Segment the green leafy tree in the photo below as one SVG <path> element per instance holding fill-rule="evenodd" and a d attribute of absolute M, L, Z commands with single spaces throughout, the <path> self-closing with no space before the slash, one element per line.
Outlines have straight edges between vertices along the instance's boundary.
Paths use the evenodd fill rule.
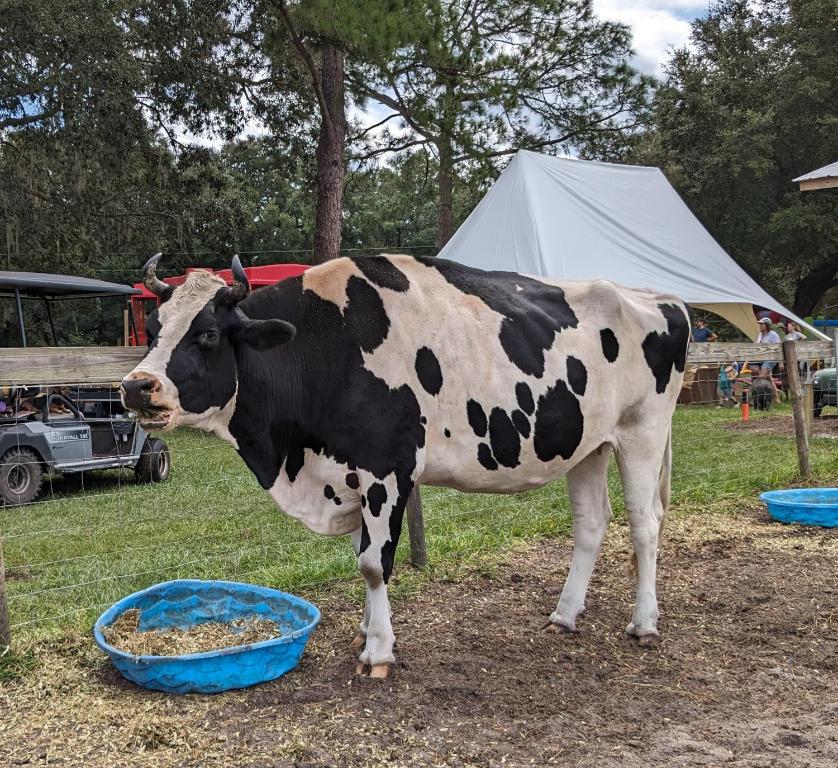
<path fill-rule="evenodd" d="M 824 294 L 838 284 L 838 191 L 800 193 L 791 179 L 835 160 L 838 149 L 838 0 L 772 0 L 758 4 L 744 0 L 725 0 L 712 6 L 707 17 L 694 21 L 690 47 L 675 51 L 668 65 L 666 84 L 657 92 L 654 133 L 648 136 L 638 156 L 641 161 L 659 164 L 712 233 L 740 265 L 750 272 L 768 291 L 788 302 L 799 315 L 812 314 Z"/>
<path fill-rule="evenodd" d="M 289 50 L 295 50 L 303 69 L 307 73 L 305 91 L 313 95 L 319 120 L 316 154 L 316 202 L 314 244 L 314 262 L 319 263 L 338 256 L 340 251 L 342 224 L 342 198 L 346 165 L 347 118 L 344 79 L 347 59 L 360 62 L 386 56 L 416 31 L 411 21 L 421 5 L 413 0 L 357 0 L 351 3 L 338 3 L 333 0 L 301 0 L 295 3 L 284 0 L 269 0 L 277 20 L 273 30 L 271 52 L 274 59 L 286 57 Z"/>
<path fill-rule="evenodd" d="M 630 35 L 627 27 L 595 18 L 590 0 L 495 0 L 490 4 L 459 0 L 432 0 L 412 42 L 397 49 L 394 55 L 350 62 L 346 75 L 352 94 L 362 104 L 375 101 L 391 110 L 383 122 L 395 121 L 398 130 L 360 154 L 366 155 L 421 146 L 433 153 L 437 163 L 438 243 L 442 246 L 453 233 L 453 196 L 455 171 L 460 165 L 481 166 L 521 148 L 571 148 L 592 153 L 605 149 L 616 151 L 615 137 L 632 135 L 642 120 L 651 81 L 629 67 Z"/>

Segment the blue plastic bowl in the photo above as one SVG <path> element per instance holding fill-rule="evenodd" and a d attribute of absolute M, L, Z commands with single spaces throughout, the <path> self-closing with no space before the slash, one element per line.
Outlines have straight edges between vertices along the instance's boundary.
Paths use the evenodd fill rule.
<path fill-rule="evenodd" d="M 838 488 L 804 488 L 768 491 L 761 494 L 759 498 L 767 504 L 769 514 L 776 520 L 786 523 L 798 523 L 828 527 L 838 526 Z"/>
<path fill-rule="evenodd" d="M 298 664 L 310 634 L 320 621 L 321 616 L 317 606 L 299 597 L 266 587 L 243 583 L 222 581 L 175 580 L 156 585 L 128 596 L 116 603 L 99 617 L 93 629 L 95 641 L 110 657 L 115 667 L 124 677 L 146 688 L 173 693 L 214 693 L 246 687 L 280 677 Z M 219 649 L 210 652 L 172 656 L 136 656 L 114 647 L 105 640 L 102 630 L 128 609 L 138 609 L 140 613 L 138 629 L 142 631 L 175 627 L 183 629 L 210 621 L 229 622 L 241 618 L 258 617 L 275 621 L 282 630 L 282 636 L 254 644 Z"/>

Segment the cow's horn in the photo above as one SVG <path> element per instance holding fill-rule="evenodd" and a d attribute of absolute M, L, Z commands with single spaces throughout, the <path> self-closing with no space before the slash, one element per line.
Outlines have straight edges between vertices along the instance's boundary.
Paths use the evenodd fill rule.
<path fill-rule="evenodd" d="M 233 282 L 231 286 L 219 290 L 218 299 L 222 305 L 231 306 L 236 304 L 247 296 L 250 292 L 250 284 L 240 261 L 238 254 L 233 256 L 232 267 Z"/>
<path fill-rule="evenodd" d="M 232 274 L 234 279 L 233 290 L 241 294 L 240 299 L 246 297 L 250 292 L 250 286 L 249 281 L 242 265 L 238 254 L 235 254 L 232 260 Z"/>
<path fill-rule="evenodd" d="M 147 289 L 161 300 L 161 302 L 165 302 L 171 295 L 174 290 L 172 286 L 165 283 L 156 276 L 156 267 L 163 253 L 157 253 L 150 258 L 143 267 L 143 282 Z"/>

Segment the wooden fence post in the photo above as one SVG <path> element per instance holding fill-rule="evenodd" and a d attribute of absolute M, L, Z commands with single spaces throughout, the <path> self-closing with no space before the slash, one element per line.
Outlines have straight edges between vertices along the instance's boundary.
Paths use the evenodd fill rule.
<path fill-rule="evenodd" d="M 11 637 L 5 583 L 5 571 L 2 536 L 0 538 L 0 649 L 8 648 L 11 644 Z"/>
<path fill-rule="evenodd" d="M 804 399 L 800 381 L 796 341 L 786 339 L 783 343 L 783 352 L 792 406 L 800 474 L 804 477 L 810 476 L 811 472 L 809 457 L 809 448 Z"/>
<path fill-rule="evenodd" d="M 421 568 L 427 566 L 427 555 L 421 495 L 420 487 L 416 485 L 407 502 L 407 513 L 409 540 L 410 540 L 411 562 L 414 567 Z"/>

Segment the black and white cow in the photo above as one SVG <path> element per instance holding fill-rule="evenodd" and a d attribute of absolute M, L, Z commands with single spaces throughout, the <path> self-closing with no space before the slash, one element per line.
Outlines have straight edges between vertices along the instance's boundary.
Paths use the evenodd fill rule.
<path fill-rule="evenodd" d="M 208 272 L 193 271 L 182 286 L 172 289 L 154 275 L 159 254 L 145 266 L 144 281 L 163 301 L 148 319 L 149 347 L 146 357 L 123 382 L 123 399 L 149 429 L 195 426 L 230 441 L 281 510 L 319 534 L 350 534 L 367 587 L 366 612 L 354 645 L 361 648 L 359 670 L 384 678 L 395 658 L 387 588 L 407 500 L 416 482 L 469 491 L 509 493 L 532 489 L 567 474 L 575 544 L 570 570 L 556 610 L 549 616 L 550 629 L 574 631 L 611 512 L 605 478 L 612 449 L 621 473 L 637 564 L 637 601 L 626 631 L 646 644 L 657 636 L 656 559 L 659 530 L 669 499 L 671 418 L 682 380 L 689 330 L 685 307 L 676 297 L 618 287 L 608 281 L 557 283 L 506 272 L 485 272 L 440 259 L 399 256 L 341 258 L 252 293 L 237 258 L 232 287 Z"/>

